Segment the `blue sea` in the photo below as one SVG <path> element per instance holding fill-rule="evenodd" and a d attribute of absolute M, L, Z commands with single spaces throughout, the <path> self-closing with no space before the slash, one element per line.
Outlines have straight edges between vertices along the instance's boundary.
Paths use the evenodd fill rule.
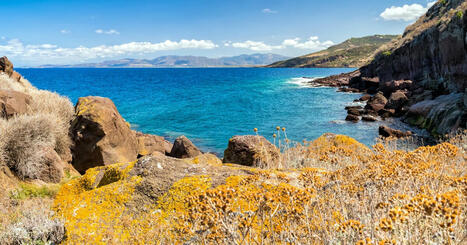
<path fill-rule="evenodd" d="M 253 129 L 258 127 L 258 133 L 271 140 L 277 126 L 286 127 L 288 136 L 292 141 L 312 140 L 327 132 L 349 135 L 368 145 L 374 144 L 379 123 L 360 122 L 356 124 L 344 121 L 346 114 L 344 107 L 361 96 L 360 94 L 338 93 L 335 88 L 315 88 L 307 86 L 303 77 L 316 78 L 351 71 L 351 69 L 321 68 L 297 69 L 240 68 L 126 69 L 80 69 L 16 69 L 36 87 L 57 92 L 70 98 L 74 104 L 79 97 L 92 95 L 107 97 L 113 100 L 122 116 L 131 124 L 134 129 L 146 133 L 164 136 L 171 141 L 181 135 L 185 135 L 203 150 L 222 155 L 230 137 L 237 135 L 254 134 Z"/>

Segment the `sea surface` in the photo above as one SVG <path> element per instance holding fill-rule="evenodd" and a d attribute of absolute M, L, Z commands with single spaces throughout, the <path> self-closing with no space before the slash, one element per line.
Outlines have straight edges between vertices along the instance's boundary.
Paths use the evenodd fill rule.
<path fill-rule="evenodd" d="M 74 104 L 79 97 L 92 95 L 107 97 L 113 100 L 122 116 L 132 125 L 133 129 L 147 133 L 164 136 L 171 141 L 184 134 L 203 150 L 222 155 L 230 137 L 237 135 L 254 134 L 253 129 L 258 127 L 258 133 L 271 140 L 277 126 L 286 127 L 287 137 L 293 141 L 312 140 L 327 132 L 349 135 L 368 145 L 373 145 L 377 136 L 379 123 L 360 122 L 356 124 L 344 121 L 346 114 L 344 107 L 361 96 L 360 94 L 338 93 L 335 88 L 314 88 L 307 85 L 306 80 L 351 71 L 351 69 L 321 68 L 297 69 L 240 68 L 126 69 L 95 69 L 80 68 L 76 69 L 16 69 L 37 88 L 50 90 L 69 97 Z"/>

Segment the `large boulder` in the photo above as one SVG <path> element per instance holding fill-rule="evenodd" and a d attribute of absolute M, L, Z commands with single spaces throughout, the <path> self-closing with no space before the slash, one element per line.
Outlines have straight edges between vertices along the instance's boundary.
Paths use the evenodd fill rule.
<path fill-rule="evenodd" d="M 73 157 L 72 164 L 80 173 L 84 173 L 89 168 L 121 162 L 129 162 L 137 159 L 138 151 L 138 142 L 135 132 L 130 129 L 130 125 L 122 118 L 114 104 L 111 100 L 107 98 L 90 96 L 90 97 L 79 98 L 78 102 L 75 108 L 75 117 L 71 124 L 70 134 L 73 141 L 72 152 Z"/>
<path fill-rule="evenodd" d="M 189 139 L 184 136 L 180 136 L 175 140 L 172 148 L 169 155 L 176 158 L 190 158 L 195 157 L 202 154 L 202 153 Z"/>
<path fill-rule="evenodd" d="M 136 136 L 138 141 L 138 153 L 141 157 L 142 156 L 154 153 L 154 152 L 158 152 L 162 153 L 166 155 L 170 154 L 173 144 L 166 140 L 161 136 L 146 134 L 140 132 L 136 132 Z"/>
<path fill-rule="evenodd" d="M 0 116 L 7 119 L 17 114 L 23 114 L 27 112 L 28 106 L 31 103 L 32 97 L 24 93 L 10 90 L 0 90 Z"/>
<path fill-rule="evenodd" d="M 224 156 L 223 163 L 231 163 L 243 165 L 248 166 L 262 166 L 279 160 L 280 153 L 276 146 L 271 143 L 262 136 L 248 135 L 243 136 L 235 136 L 230 139 L 228 144 L 228 148 L 224 152 Z"/>
<path fill-rule="evenodd" d="M 396 112 L 400 111 L 401 108 L 408 103 L 409 99 L 408 98 L 404 92 L 399 90 L 400 91 L 393 92 L 390 96 L 388 101 L 385 107 L 387 109 L 392 109 L 396 110 Z"/>
<path fill-rule="evenodd" d="M 374 111 L 377 112 L 385 108 L 386 105 L 388 101 L 386 97 L 380 92 L 379 92 L 376 94 L 368 100 L 366 107 L 365 105 L 365 109 L 369 109 Z"/>

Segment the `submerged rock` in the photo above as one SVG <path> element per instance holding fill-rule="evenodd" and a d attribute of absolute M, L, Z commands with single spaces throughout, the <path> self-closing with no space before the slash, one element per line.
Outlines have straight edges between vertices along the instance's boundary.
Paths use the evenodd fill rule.
<path fill-rule="evenodd" d="M 131 130 L 128 123 L 122 118 L 114 104 L 111 100 L 107 98 L 90 96 L 90 97 L 79 98 L 78 102 L 75 108 L 75 117 L 71 124 L 70 134 L 73 142 L 72 151 L 73 158 L 72 164 L 80 173 L 84 173 L 87 169 L 98 166 L 121 162 L 128 162 L 136 160 L 138 153 L 138 142 L 134 131 Z"/>
<path fill-rule="evenodd" d="M 279 151 L 276 146 L 275 146 L 265 138 L 263 136 L 249 135 L 243 136 L 235 136 L 230 139 L 227 148 L 224 152 L 224 156 L 223 163 L 233 163 L 248 166 L 262 166 L 279 159 L 280 155 Z"/>

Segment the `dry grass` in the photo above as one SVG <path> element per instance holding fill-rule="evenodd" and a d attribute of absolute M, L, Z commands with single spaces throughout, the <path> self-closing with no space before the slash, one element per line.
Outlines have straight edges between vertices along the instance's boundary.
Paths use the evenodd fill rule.
<path fill-rule="evenodd" d="M 52 92 L 37 89 L 30 84 L 26 79 L 22 78 L 20 82 L 14 80 L 8 77 L 4 74 L 0 74 L 0 89 L 9 89 L 25 93 L 31 96 L 32 100 L 29 106 L 26 114 L 16 116 L 8 120 L 4 119 L 0 119 L 0 130 L 2 133 L 0 136 L 0 163 L 6 164 L 11 169 L 22 179 L 33 179 L 37 178 L 38 170 L 44 167 L 45 160 L 43 154 L 45 148 L 53 148 L 60 156 L 70 154 L 71 139 L 68 134 L 70 122 L 73 116 L 74 110 L 73 106 L 69 99 Z"/>
<path fill-rule="evenodd" d="M 45 161 L 43 153 L 45 148 L 55 148 L 57 145 L 57 139 L 61 134 L 60 128 L 56 125 L 55 121 L 48 115 L 37 114 L 33 116 L 25 115 L 19 116 L 3 122 L 1 130 L 0 140 L 3 146 L 2 151 L 3 158 L 7 166 L 16 173 L 19 178 L 24 179 L 37 179 L 39 174 L 47 167 Z"/>

